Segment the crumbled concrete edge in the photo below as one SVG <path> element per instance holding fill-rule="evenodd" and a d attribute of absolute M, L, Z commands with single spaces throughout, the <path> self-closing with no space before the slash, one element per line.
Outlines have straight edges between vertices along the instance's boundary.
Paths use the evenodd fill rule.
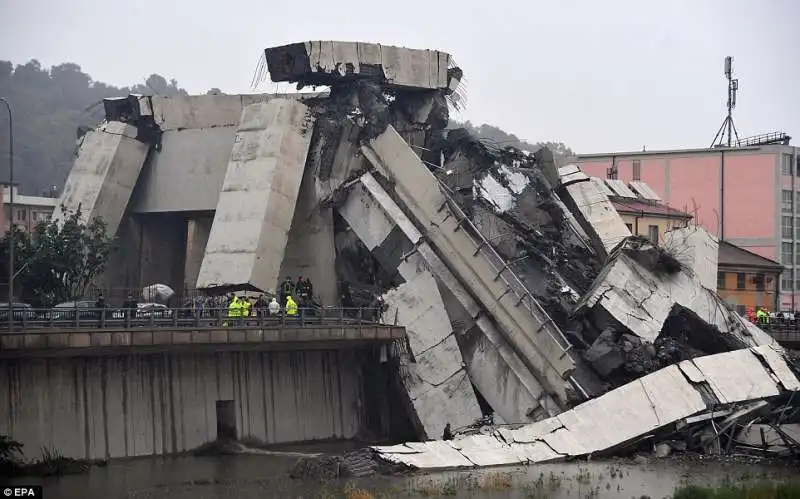
<path fill-rule="evenodd" d="M 536 463 L 600 454 L 610 451 L 645 435 L 655 434 L 690 417 L 743 403 L 768 399 L 789 392 L 800 391 L 800 382 L 783 358 L 767 345 L 703 357 L 675 364 L 645 376 L 552 418 L 515 429 L 500 428 L 486 435 L 474 435 L 449 441 L 413 442 L 392 446 L 373 446 L 383 460 L 427 470 L 451 468 Z M 731 372 L 730 365 L 737 365 L 737 371 Z"/>

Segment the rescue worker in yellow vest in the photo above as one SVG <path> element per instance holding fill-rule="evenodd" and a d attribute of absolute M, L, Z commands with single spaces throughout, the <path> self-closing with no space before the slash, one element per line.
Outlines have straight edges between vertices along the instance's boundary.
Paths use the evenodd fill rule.
<path fill-rule="evenodd" d="M 241 317 L 242 307 L 238 297 L 234 295 L 231 300 L 228 306 L 228 317 L 235 320 Z"/>
<path fill-rule="evenodd" d="M 240 299 L 240 302 L 242 306 L 242 316 L 245 317 L 249 317 L 250 315 L 251 304 L 248 298 L 245 297 Z"/>
<path fill-rule="evenodd" d="M 287 295 L 285 309 L 287 316 L 292 317 L 296 317 L 298 312 L 298 308 L 297 304 L 294 300 L 291 295 Z"/>
<path fill-rule="evenodd" d="M 769 315 L 763 307 L 758 307 L 757 311 L 756 312 L 756 321 L 758 325 L 765 325 L 769 323 Z"/>

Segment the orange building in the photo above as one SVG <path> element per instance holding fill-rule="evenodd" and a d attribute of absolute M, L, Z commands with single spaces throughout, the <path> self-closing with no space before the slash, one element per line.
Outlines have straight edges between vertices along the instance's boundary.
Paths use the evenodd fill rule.
<path fill-rule="evenodd" d="M 778 285 L 783 266 L 772 260 L 761 256 L 725 241 L 719 241 L 717 292 L 727 303 L 735 307 L 738 312 L 743 314 L 746 309 L 761 306 L 770 311 L 779 311 L 779 300 Z"/>

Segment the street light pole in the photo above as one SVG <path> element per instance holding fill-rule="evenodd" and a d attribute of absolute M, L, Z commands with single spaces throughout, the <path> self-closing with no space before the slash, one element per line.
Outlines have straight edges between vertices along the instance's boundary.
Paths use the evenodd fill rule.
<path fill-rule="evenodd" d="M 14 294 L 15 234 L 13 220 L 14 213 L 13 209 L 14 201 L 14 177 L 13 126 L 11 106 L 4 98 L 0 97 L 0 101 L 5 105 L 8 116 L 9 150 L 9 204 L 8 261 L 8 322 L 9 332 L 13 331 L 13 304 Z"/>

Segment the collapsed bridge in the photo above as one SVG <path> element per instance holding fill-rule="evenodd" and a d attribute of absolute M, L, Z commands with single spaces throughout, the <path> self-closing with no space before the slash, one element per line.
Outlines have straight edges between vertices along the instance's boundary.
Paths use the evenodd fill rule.
<path fill-rule="evenodd" d="M 383 321 L 407 327 L 408 341 L 396 344 L 390 354 L 417 438 L 438 439 L 446 425 L 466 428 L 490 411 L 498 423 L 522 424 L 548 420 L 590 399 L 683 360 L 751 347 L 784 354 L 768 335 L 726 308 L 707 283 L 706 275 L 716 276 L 716 240 L 700 228 L 682 229 L 671 236 L 672 248 L 658 248 L 632 236 L 599 187 L 574 166 L 561 166 L 546 148 L 532 155 L 518 150 L 493 148 L 459 131 L 448 130 L 449 106 L 463 104 L 459 86 L 463 74 L 447 53 L 349 42 L 314 41 L 266 49 L 264 60 L 273 81 L 293 81 L 299 86 L 327 86 L 325 93 L 276 95 L 132 96 L 105 100 L 106 120 L 81 139 L 74 166 L 58 205 L 103 218 L 122 243 L 104 278 L 106 287 L 138 287 L 151 282 L 165 282 L 175 289 L 200 288 L 212 294 L 243 290 L 273 292 L 284 275 L 310 276 L 323 305 L 383 303 Z M 525 182 L 510 210 L 499 211 L 477 193 L 488 176 L 506 187 L 513 172 L 524 172 Z M 788 380 L 780 390 L 797 390 Z"/>

